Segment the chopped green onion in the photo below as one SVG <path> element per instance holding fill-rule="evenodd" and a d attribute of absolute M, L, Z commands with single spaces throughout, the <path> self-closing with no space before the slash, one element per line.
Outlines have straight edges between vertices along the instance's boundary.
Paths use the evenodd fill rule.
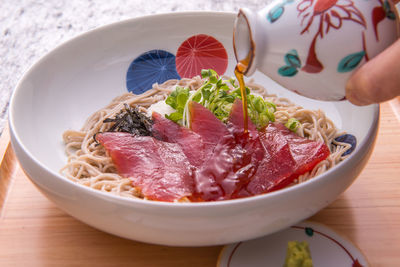
<path fill-rule="evenodd" d="M 300 122 L 295 118 L 291 118 L 286 122 L 285 126 L 290 130 L 294 132 L 296 132 L 299 126 L 300 126 Z"/>

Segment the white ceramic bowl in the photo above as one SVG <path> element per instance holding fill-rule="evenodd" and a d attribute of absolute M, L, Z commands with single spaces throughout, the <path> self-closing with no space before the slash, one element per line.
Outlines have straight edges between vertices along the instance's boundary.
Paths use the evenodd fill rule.
<path fill-rule="evenodd" d="M 23 169 L 39 190 L 59 207 L 75 218 L 96 228 L 129 239 L 158 244 L 180 246 L 198 246 L 223 244 L 255 238 L 278 231 L 311 216 L 329 204 L 352 183 L 365 165 L 373 146 L 377 131 L 379 112 L 379 106 L 356 107 L 346 102 L 320 102 L 308 99 L 289 92 L 261 74 L 255 74 L 256 81 L 265 85 L 270 91 L 289 98 L 301 105 L 313 109 L 322 108 L 338 127 L 356 136 L 358 141 L 357 149 L 341 164 L 316 178 L 296 186 L 271 193 L 243 199 L 205 203 L 168 203 L 147 201 L 119 197 L 76 184 L 59 174 L 59 169 L 67 162 L 61 133 L 68 129 L 79 129 L 90 114 L 109 103 L 113 97 L 126 92 L 126 73 L 131 61 L 145 51 L 162 48 L 173 53 L 186 38 L 199 33 L 214 36 L 223 44 L 229 57 L 227 74 L 232 75 L 235 63 L 232 48 L 232 33 L 235 14 L 211 12 L 186 12 L 142 17 L 120 22 L 88 32 L 60 46 L 36 63 L 25 75 L 18 85 L 11 99 L 9 118 L 12 145 Z"/>

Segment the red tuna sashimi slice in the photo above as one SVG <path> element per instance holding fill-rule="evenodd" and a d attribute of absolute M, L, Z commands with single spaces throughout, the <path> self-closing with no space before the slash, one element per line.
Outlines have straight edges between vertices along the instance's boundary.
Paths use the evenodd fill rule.
<path fill-rule="evenodd" d="M 244 122 L 243 107 L 242 102 L 240 99 L 236 99 L 232 107 L 230 112 L 229 121 L 231 125 L 235 130 L 236 131 L 243 132 L 244 130 Z M 250 132 L 257 131 L 257 129 L 253 122 L 252 122 L 249 117 L 248 122 L 248 131 Z"/>
<path fill-rule="evenodd" d="M 152 118 L 154 123 L 152 127 L 152 132 L 153 136 L 159 140 L 167 142 L 175 143 L 179 144 L 189 161 L 193 166 L 198 167 L 202 165 L 204 160 L 204 150 L 205 148 L 202 139 L 200 135 L 184 127 L 183 127 L 172 121 L 153 111 Z"/>
<path fill-rule="evenodd" d="M 277 190 L 282 188 L 292 183 L 300 175 L 312 170 L 318 163 L 325 159 L 330 153 L 328 147 L 323 143 L 310 140 L 298 136 L 287 129 L 284 125 L 277 123 L 271 123 L 266 128 L 264 133 L 259 135 L 266 152 L 266 156 L 260 164 L 256 173 L 253 179 L 239 195 L 244 196 L 254 195 Z"/>
<path fill-rule="evenodd" d="M 240 194 L 241 196 L 248 195 L 247 196 L 261 194 L 279 188 L 291 183 L 290 179 L 295 171 L 296 163 L 291 153 L 289 144 L 285 137 L 276 129 L 272 127 L 267 127 L 268 131 L 260 134 L 260 138 L 265 150 L 265 156 L 259 165 L 256 173 L 252 180 Z"/>
<path fill-rule="evenodd" d="M 207 158 L 212 152 L 216 145 L 224 135 L 231 135 L 225 124 L 220 121 L 212 112 L 197 102 L 192 101 L 188 103 L 189 107 L 190 119 L 191 130 L 200 135 L 203 141 L 205 147 L 205 151 L 204 156 Z"/>
<path fill-rule="evenodd" d="M 264 150 L 258 138 L 253 138 L 247 134 L 246 140 L 238 140 L 238 136 L 230 135 L 225 135 L 216 146 L 211 156 L 200 169 L 196 171 L 194 175 L 195 185 L 195 192 L 194 196 L 201 200 L 210 201 L 228 199 L 234 198 L 243 186 L 247 185 L 252 177 L 256 173 L 259 162 L 264 158 Z"/>
<path fill-rule="evenodd" d="M 211 156 L 199 170 L 195 172 L 194 176 L 196 187 L 195 194 L 198 198 L 206 201 L 215 200 L 219 200 L 235 198 L 242 187 L 248 184 L 257 170 L 259 164 L 264 157 L 264 149 L 259 139 L 257 130 L 253 123 L 249 121 L 249 134 L 244 134 L 243 121 L 243 116 L 242 101 L 236 100 L 232 108 L 229 120 L 228 129 L 232 134 L 223 136 L 215 147 Z"/>
<path fill-rule="evenodd" d="M 277 129 L 279 129 L 289 142 L 292 155 L 297 164 L 296 174 L 300 175 L 310 171 L 320 162 L 328 157 L 330 153 L 330 151 L 326 144 L 318 141 L 314 141 L 300 137 L 286 128 L 283 124 L 274 124 Z"/>
<path fill-rule="evenodd" d="M 105 132 L 96 135 L 96 139 L 105 147 L 112 159 L 120 175 L 124 177 L 131 178 L 133 186 L 139 188 L 144 196 L 152 200 L 167 201 L 172 202 L 192 195 L 194 187 L 190 166 L 186 157 L 178 144 L 163 142 L 152 137 L 144 136 L 134 136 L 128 133 L 116 132 Z"/>

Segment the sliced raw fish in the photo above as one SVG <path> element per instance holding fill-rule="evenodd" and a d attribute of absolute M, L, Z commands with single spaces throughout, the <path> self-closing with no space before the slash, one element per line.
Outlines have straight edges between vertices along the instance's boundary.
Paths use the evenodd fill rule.
<path fill-rule="evenodd" d="M 217 144 L 223 136 L 230 134 L 225 124 L 220 121 L 212 112 L 197 102 L 192 101 L 188 103 L 189 107 L 190 119 L 191 130 L 200 135 L 202 138 L 205 148 L 205 153 L 204 155 L 206 159 L 210 155 Z"/>
<path fill-rule="evenodd" d="M 248 126 L 248 133 L 244 133 L 242 104 L 241 100 L 236 100 L 232 108 L 228 124 L 228 129 L 232 135 L 225 135 L 215 147 L 212 155 L 194 175 L 195 185 L 195 196 L 205 201 L 229 199 L 261 194 L 279 189 L 290 184 L 300 175 L 312 170 L 318 163 L 326 158 L 330 153 L 328 147 L 323 143 L 306 139 L 297 135 L 286 128 L 282 123 L 271 123 L 261 132 L 257 131 L 255 126 L 249 119 Z"/>
<path fill-rule="evenodd" d="M 154 200 L 167 201 L 176 201 L 186 197 L 193 201 L 210 201 L 240 198 L 270 192 L 284 187 L 292 183 L 301 175 L 310 171 L 330 154 L 329 148 L 322 142 L 313 141 L 299 136 L 287 129 L 282 123 L 270 123 L 262 131 L 258 131 L 252 122 L 248 120 L 248 132 L 244 133 L 242 104 L 241 100 L 236 100 L 233 105 L 227 125 L 218 120 L 212 112 L 196 102 L 189 102 L 191 130 L 182 127 L 156 113 L 152 113 L 154 123 L 152 131 L 154 137 L 144 136 L 134 136 L 128 133 L 114 132 L 98 133 L 95 138 L 107 149 L 120 175 L 132 179 L 132 184 L 139 189 L 146 198 Z"/>
<path fill-rule="evenodd" d="M 146 136 L 134 136 L 128 133 L 118 132 L 104 132 L 96 135 L 96 139 L 105 147 L 112 159 L 116 167 L 119 174 L 124 177 L 131 178 L 133 186 L 137 187 L 145 197 L 152 200 L 167 201 L 175 201 L 192 195 L 194 188 L 191 165 L 189 163 L 187 158 L 178 144 L 160 141 L 152 137 Z"/>
<path fill-rule="evenodd" d="M 293 157 L 296 162 L 296 174 L 303 174 L 307 172 L 312 170 L 319 162 L 325 159 L 329 156 L 330 152 L 328 146 L 324 143 L 320 141 L 315 141 L 303 138 L 297 135 L 289 130 L 282 124 L 273 124 L 285 136 L 289 143 L 291 152 Z"/>
<path fill-rule="evenodd" d="M 236 99 L 232 106 L 228 122 L 230 125 L 232 129 L 242 132 L 244 131 L 244 119 L 242 102 L 240 99 Z M 248 131 L 251 132 L 256 133 L 257 129 L 254 123 L 249 119 L 248 122 Z"/>
<path fill-rule="evenodd" d="M 260 161 L 264 158 L 264 150 L 259 138 L 255 125 L 250 120 L 248 126 L 249 132 L 244 134 L 243 123 L 243 113 L 241 100 L 236 100 L 232 108 L 227 129 L 230 133 L 223 136 L 215 147 L 211 156 L 199 170 L 195 172 L 194 178 L 196 187 L 195 194 L 198 198 L 205 201 L 216 200 L 230 199 L 235 197 L 243 186 L 247 185 L 256 172 Z"/>
<path fill-rule="evenodd" d="M 310 140 L 299 136 L 287 129 L 283 124 L 277 123 L 270 123 L 266 128 L 264 132 L 260 134 L 260 139 L 266 152 L 264 159 L 261 162 L 255 175 L 249 184 L 241 191 L 240 196 L 253 195 L 269 192 L 282 188 L 290 184 L 301 175 L 312 170 L 318 163 L 327 158 L 330 153 L 329 149 L 324 143 Z"/>
<path fill-rule="evenodd" d="M 152 117 L 154 123 L 152 127 L 152 132 L 153 136 L 159 140 L 172 143 L 177 143 L 182 149 L 182 150 L 192 165 L 197 167 L 202 165 L 204 161 L 205 145 L 204 147 L 203 141 L 200 135 L 194 132 L 187 128 L 183 127 L 176 123 L 164 117 L 158 113 L 153 112 Z"/>

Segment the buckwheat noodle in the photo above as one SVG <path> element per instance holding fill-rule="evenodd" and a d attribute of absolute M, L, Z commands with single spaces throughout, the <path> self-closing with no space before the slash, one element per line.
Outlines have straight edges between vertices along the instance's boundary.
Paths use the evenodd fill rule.
<path fill-rule="evenodd" d="M 67 164 L 59 171 L 66 177 L 77 183 L 99 190 L 126 197 L 134 197 L 145 198 L 131 183 L 131 179 L 118 176 L 115 166 L 103 147 L 95 142 L 93 138 L 94 133 L 107 131 L 111 127 L 111 123 L 102 123 L 105 118 L 114 118 L 124 107 L 125 103 L 144 112 L 153 104 L 163 100 L 174 90 L 176 86 L 188 87 L 192 90 L 196 90 L 203 84 L 203 80 L 198 76 L 191 79 L 169 80 L 162 84 L 154 84 L 151 89 L 140 95 L 135 95 L 131 93 L 126 93 L 113 99 L 110 104 L 94 113 L 88 118 L 80 131 L 68 130 L 63 133 L 63 138 L 68 159 Z M 335 138 L 344 133 L 339 133 L 333 122 L 320 110 L 308 110 L 296 105 L 286 98 L 280 98 L 275 95 L 268 94 L 264 87 L 251 81 L 246 84 L 253 92 L 262 96 L 269 101 L 275 103 L 277 109 L 274 114 L 277 122 L 286 123 L 289 118 L 296 118 L 300 123 L 296 133 L 301 136 L 309 139 L 322 141 L 328 146 L 331 152 L 328 158 L 318 164 L 312 171 L 300 176 L 294 183 L 295 184 L 303 182 L 324 172 L 344 159 L 343 153 L 350 149 L 351 145 L 334 141 Z"/>

